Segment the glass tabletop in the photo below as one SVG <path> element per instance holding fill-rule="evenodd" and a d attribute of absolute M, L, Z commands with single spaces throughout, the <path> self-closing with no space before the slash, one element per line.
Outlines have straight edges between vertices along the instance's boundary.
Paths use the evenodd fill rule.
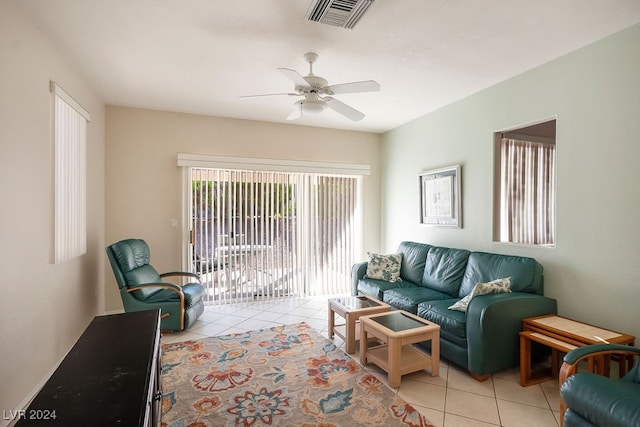
<path fill-rule="evenodd" d="M 377 307 L 381 305 L 381 304 L 375 301 L 364 296 L 352 296 L 336 298 L 335 300 L 340 304 L 349 309 L 354 310 L 373 307 Z"/>
<path fill-rule="evenodd" d="M 412 318 L 400 312 L 393 312 L 380 316 L 374 317 L 370 319 L 393 331 L 398 332 L 416 328 L 421 327 L 428 326 L 423 323 Z"/>

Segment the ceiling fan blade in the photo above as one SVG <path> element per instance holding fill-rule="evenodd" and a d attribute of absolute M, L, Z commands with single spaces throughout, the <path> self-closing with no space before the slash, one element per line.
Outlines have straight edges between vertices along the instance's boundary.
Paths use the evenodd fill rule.
<path fill-rule="evenodd" d="M 277 69 L 281 72 L 292 81 L 293 81 L 296 86 L 305 87 L 309 87 L 309 85 L 307 81 L 296 71 L 291 69 L 283 68 L 279 68 Z"/>
<path fill-rule="evenodd" d="M 323 98 L 327 102 L 327 106 L 337 112 L 354 121 L 359 121 L 363 119 L 365 115 L 359 111 L 342 102 L 330 97 Z"/>
<path fill-rule="evenodd" d="M 265 94 L 251 95 L 241 96 L 238 98 L 243 99 L 254 98 L 258 97 L 277 96 L 283 95 L 292 96 L 297 96 L 300 94 L 296 93 L 274 93 L 270 94 Z"/>
<path fill-rule="evenodd" d="M 294 107 L 288 116 L 286 120 L 294 120 L 300 118 L 301 114 L 301 110 L 299 105 L 295 103 Z"/>
<path fill-rule="evenodd" d="M 363 81 L 331 85 L 326 88 L 328 94 L 341 94 L 350 93 L 365 92 L 380 91 L 380 85 L 376 81 L 372 80 L 366 80 L 368 81 Z"/>

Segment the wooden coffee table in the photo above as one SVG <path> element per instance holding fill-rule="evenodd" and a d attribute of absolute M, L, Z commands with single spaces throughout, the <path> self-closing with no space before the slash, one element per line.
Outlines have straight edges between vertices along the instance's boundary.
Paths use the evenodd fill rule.
<path fill-rule="evenodd" d="M 359 339 L 360 335 L 359 326 L 359 318 L 364 315 L 386 312 L 390 310 L 389 305 L 371 297 L 363 295 L 351 296 L 329 299 L 328 334 L 330 339 L 336 334 L 345 341 L 347 353 L 351 354 L 355 353 L 356 343 Z M 345 319 L 345 323 L 336 325 L 334 313 Z"/>
<path fill-rule="evenodd" d="M 559 353 L 566 353 L 578 347 L 591 344 L 606 343 L 611 343 L 627 345 L 634 345 L 635 337 L 630 335 L 609 330 L 556 315 L 547 315 L 523 319 L 523 330 L 520 334 L 520 382 L 522 386 L 526 386 L 546 381 L 554 378 L 559 370 Z M 531 367 L 531 341 L 545 345 L 552 349 L 551 367 L 534 372 Z M 604 373 L 608 375 L 609 368 L 608 360 L 604 360 L 599 368 Z M 623 376 L 628 367 L 624 361 L 620 361 L 619 368 L 619 375 Z"/>
<path fill-rule="evenodd" d="M 400 311 L 364 316 L 360 318 L 361 325 L 360 350 L 360 361 L 363 366 L 369 361 L 377 365 L 388 373 L 388 379 L 390 387 L 396 387 L 400 386 L 402 375 L 430 368 L 432 376 L 439 376 L 439 348 L 440 326 L 405 311 Z M 431 356 L 415 348 L 411 344 L 431 340 Z M 367 349 L 367 343 L 370 334 L 386 344 Z"/>

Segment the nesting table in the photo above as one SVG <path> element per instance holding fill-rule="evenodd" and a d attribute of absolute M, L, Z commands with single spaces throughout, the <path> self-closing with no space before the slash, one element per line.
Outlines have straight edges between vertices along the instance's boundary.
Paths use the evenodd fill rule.
<path fill-rule="evenodd" d="M 559 369 L 559 352 L 566 353 L 578 347 L 591 344 L 606 343 L 629 345 L 634 345 L 635 337 L 630 335 L 605 329 L 556 315 L 546 315 L 523 319 L 523 330 L 520 334 L 520 385 L 525 386 L 539 383 L 554 378 Z M 542 344 L 552 349 L 551 367 L 533 372 L 531 365 L 531 341 Z M 620 377 L 626 372 L 627 368 L 625 361 L 619 361 Z M 603 366 L 599 368 L 603 373 L 608 374 L 609 366 Z M 608 364 L 608 359 L 602 362 Z"/>
<path fill-rule="evenodd" d="M 360 350 L 360 361 L 363 366 L 369 361 L 377 365 L 388 373 L 388 382 L 391 387 L 396 387 L 400 385 L 402 375 L 430 368 L 432 376 L 439 376 L 440 326 L 410 313 L 400 310 L 391 312 L 363 316 L 359 318 L 361 323 Z M 412 344 L 431 340 L 431 356 L 413 347 Z M 367 348 L 367 341 L 372 336 L 385 343 L 378 346 Z"/>
<path fill-rule="evenodd" d="M 336 334 L 345 341 L 347 353 L 351 354 L 355 353 L 356 344 L 360 337 L 359 322 L 359 318 L 364 315 L 386 312 L 390 310 L 389 305 L 371 297 L 364 295 L 329 298 L 328 334 L 330 339 Z M 335 324 L 335 313 L 345 320 L 344 324 Z"/>

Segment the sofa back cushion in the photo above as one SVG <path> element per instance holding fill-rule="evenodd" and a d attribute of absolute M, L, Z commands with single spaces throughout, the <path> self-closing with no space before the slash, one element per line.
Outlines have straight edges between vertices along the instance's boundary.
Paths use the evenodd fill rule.
<path fill-rule="evenodd" d="M 466 268 L 458 296 L 463 297 L 470 293 L 473 288 L 477 283 L 488 282 L 501 278 L 510 278 L 511 283 L 510 288 L 512 292 L 523 292 L 543 295 L 543 267 L 533 258 L 495 254 L 480 252 L 472 252 L 469 256 Z"/>
<path fill-rule="evenodd" d="M 415 284 L 420 284 L 424 273 L 425 263 L 429 249 L 431 248 L 431 245 L 421 243 L 404 241 L 400 243 L 397 252 L 403 254 L 402 258 L 400 275 L 403 280 L 407 280 Z"/>
<path fill-rule="evenodd" d="M 433 247 L 430 248 L 426 258 L 424 273 L 421 280 L 421 285 L 450 295 L 454 297 L 458 296 L 462 280 L 466 269 L 467 263 L 470 253 L 471 252 L 467 250 L 441 247 Z"/>

